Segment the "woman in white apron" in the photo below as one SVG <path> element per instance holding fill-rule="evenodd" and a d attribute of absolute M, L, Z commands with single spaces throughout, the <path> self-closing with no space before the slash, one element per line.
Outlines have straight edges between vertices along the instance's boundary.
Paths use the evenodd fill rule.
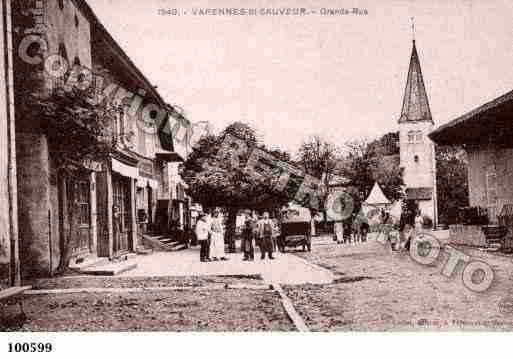
<path fill-rule="evenodd" d="M 222 226 L 220 212 L 216 211 L 212 220 L 211 224 L 212 238 L 210 250 L 210 255 L 213 261 L 221 260 L 227 260 L 225 255 L 224 234 L 223 228 Z"/>

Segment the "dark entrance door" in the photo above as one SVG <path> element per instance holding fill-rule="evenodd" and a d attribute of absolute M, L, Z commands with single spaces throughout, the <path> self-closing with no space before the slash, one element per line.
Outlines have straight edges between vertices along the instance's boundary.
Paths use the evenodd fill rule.
<path fill-rule="evenodd" d="M 68 217 L 68 226 L 72 226 L 77 230 L 72 230 L 71 253 L 72 256 L 89 253 L 91 249 L 91 229 L 90 186 L 90 180 L 82 180 L 80 181 L 68 181 L 66 188 L 66 193 L 68 213 L 64 214 Z M 71 211 L 73 217 L 69 217 Z"/>
<path fill-rule="evenodd" d="M 113 185 L 113 240 L 113 251 L 115 255 L 123 254 L 129 250 L 129 243 L 131 239 L 132 233 L 131 203 L 130 178 L 124 177 L 113 173 L 112 179 Z"/>

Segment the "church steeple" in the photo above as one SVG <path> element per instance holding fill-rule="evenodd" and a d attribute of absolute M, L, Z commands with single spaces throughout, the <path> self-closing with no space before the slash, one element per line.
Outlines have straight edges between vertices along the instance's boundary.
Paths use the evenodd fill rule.
<path fill-rule="evenodd" d="M 421 69 L 415 42 L 413 39 L 413 45 L 408 74 L 404 95 L 402 108 L 399 123 L 425 121 L 433 123 Z"/>

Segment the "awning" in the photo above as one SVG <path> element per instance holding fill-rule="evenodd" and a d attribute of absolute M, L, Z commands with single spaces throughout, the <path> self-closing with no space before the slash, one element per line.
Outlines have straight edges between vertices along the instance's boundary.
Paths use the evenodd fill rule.
<path fill-rule="evenodd" d="M 156 158 L 164 162 L 183 162 L 186 158 L 182 156 L 178 153 L 176 152 L 167 151 L 162 149 L 158 149 L 156 153 Z"/>
<path fill-rule="evenodd" d="M 112 163 L 112 170 L 122 175 L 123 176 L 132 178 L 137 179 L 139 176 L 139 171 L 137 167 L 130 166 L 123 163 L 119 161 L 114 158 L 111 159 Z"/>
<path fill-rule="evenodd" d="M 136 186 L 141 188 L 144 187 L 148 186 L 152 188 L 153 189 L 158 189 L 158 183 L 156 180 L 140 176 L 138 176 Z"/>

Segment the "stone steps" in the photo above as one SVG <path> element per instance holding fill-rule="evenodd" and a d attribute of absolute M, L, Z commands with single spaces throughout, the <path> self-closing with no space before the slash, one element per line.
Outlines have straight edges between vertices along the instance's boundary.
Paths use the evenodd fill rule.
<path fill-rule="evenodd" d="M 185 244 L 178 242 L 175 239 L 164 236 L 153 236 L 143 235 L 142 238 L 143 245 L 147 248 L 150 248 L 155 251 L 176 251 L 181 250 L 187 248 Z"/>
<path fill-rule="evenodd" d="M 107 264 L 103 264 L 86 268 L 80 271 L 80 273 L 90 275 L 113 276 L 123 273 L 136 268 L 138 264 L 133 260 L 128 260 L 124 261 L 119 261 L 111 262 Z"/>

